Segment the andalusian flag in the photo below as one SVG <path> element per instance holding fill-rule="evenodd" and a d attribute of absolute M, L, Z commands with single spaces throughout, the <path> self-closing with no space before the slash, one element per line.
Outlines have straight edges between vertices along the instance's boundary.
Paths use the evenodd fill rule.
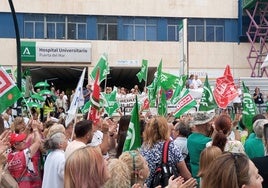
<path fill-rule="evenodd" d="M 138 148 L 140 148 L 141 144 L 141 135 L 140 128 L 139 113 L 138 100 L 136 95 L 136 101 L 134 106 L 132 110 L 131 117 L 131 118 L 128 129 L 126 139 L 124 144 L 123 151 L 127 151 L 134 150 Z"/>
<path fill-rule="evenodd" d="M 141 70 L 135 75 L 139 78 L 138 79 L 140 83 L 143 79 L 146 83 L 147 79 L 148 67 L 148 60 L 144 60 L 143 58 L 142 63 L 142 65 Z"/>
<path fill-rule="evenodd" d="M 11 106 L 21 97 L 21 93 L 18 88 L 15 84 L 14 82 L 8 74 L 4 69 L 3 67 L 0 67 L 0 114 L 4 112 L 7 108 Z"/>
<path fill-rule="evenodd" d="M 245 86 L 244 82 L 242 82 L 243 88 L 243 94 L 242 109 L 243 107 L 242 114 L 242 121 L 243 123 L 247 128 L 249 132 L 252 132 L 253 128 L 252 120 L 255 115 L 257 114 L 257 110 L 256 105 L 251 95 L 248 90 L 249 89 Z"/>
<path fill-rule="evenodd" d="M 91 95 L 90 101 L 91 99 L 91 105 L 90 110 L 88 114 L 88 119 L 92 120 L 94 125 L 100 120 L 100 116 L 99 112 L 100 108 L 100 91 L 99 80 L 99 76 L 100 72 L 98 68 L 97 73 L 95 79 L 93 91 Z"/>
<path fill-rule="evenodd" d="M 108 63 L 107 58 L 105 55 L 102 55 L 99 61 L 98 62 L 98 63 L 94 68 L 90 75 L 93 80 L 94 78 L 95 80 L 97 73 L 98 68 L 100 72 L 99 79 L 100 84 L 102 81 L 106 79 L 106 77 L 110 72 Z"/>
<path fill-rule="evenodd" d="M 176 111 L 175 109 L 174 115 L 175 117 L 179 117 L 191 109 L 197 104 L 195 100 L 191 95 L 192 94 L 190 94 L 188 89 L 184 88 L 182 92 L 181 93 L 181 97 L 177 104 Z"/>
<path fill-rule="evenodd" d="M 217 105 L 213 95 L 213 93 L 211 89 L 210 84 L 209 85 L 207 74 L 206 77 L 204 84 L 203 90 L 202 97 L 200 102 L 199 111 L 209 111 L 217 108 Z"/>

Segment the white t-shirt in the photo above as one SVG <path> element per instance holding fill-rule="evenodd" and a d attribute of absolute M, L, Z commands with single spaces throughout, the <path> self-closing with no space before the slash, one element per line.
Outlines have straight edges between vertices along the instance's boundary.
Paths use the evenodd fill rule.
<path fill-rule="evenodd" d="M 65 158 L 64 152 L 63 150 L 59 150 L 57 149 L 48 154 L 44 166 L 44 174 L 42 184 L 42 188 L 50 188 L 55 187 L 60 188 L 64 188 L 64 176 Z"/>
<path fill-rule="evenodd" d="M 74 140 L 72 142 L 68 143 L 68 144 L 65 151 L 65 157 L 66 159 L 76 150 L 82 147 L 86 146 L 86 144 L 80 141 Z"/>

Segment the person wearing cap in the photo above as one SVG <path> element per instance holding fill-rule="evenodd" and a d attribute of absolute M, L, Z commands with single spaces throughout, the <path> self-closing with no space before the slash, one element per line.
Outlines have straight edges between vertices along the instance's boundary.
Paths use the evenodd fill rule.
<path fill-rule="evenodd" d="M 32 143 L 28 148 L 26 142 L 27 134 L 23 133 L 11 133 L 10 136 L 10 142 L 12 150 L 12 152 L 8 154 L 8 161 L 7 159 L 8 165 L 8 169 L 11 175 L 16 179 L 18 183 L 20 188 L 34 188 L 41 187 L 41 177 L 38 170 L 34 164 L 33 163 L 32 158 L 38 150 L 40 146 L 41 142 L 41 139 L 37 128 L 38 124 L 35 120 L 31 120 L 29 124 L 33 130 L 34 138 Z"/>
<path fill-rule="evenodd" d="M 262 141 L 263 137 L 263 129 L 265 124 L 268 124 L 268 120 L 266 119 L 258 119 L 260 120 L 256 120 L 253 125 L 253 128 L 255 135 L 256 136 L 252 136 L 247 139 L 244 146 L 246 154 L 247 154 L 249 158 L 262 157 L 266 154 L 264 152 L 265 148 L 264 145 Z"/>
<path fill-rule="evenodd" d="M 187 142 L 187 146 L 189 153 L 190 159 L 190 163 L 192 176 L 198 180 L 199 183 L 199 177 L 197 176 L 199 169 L 199 161 L 200 155 L 202 151 L 206 146 L 207 143 L 213 139 L 209 137 L 213 129 L 212 126 L 212 121 L 214 117 L 213 113 L 210 114 L 205 112 L 198 112 L 194 114 L 193 115 L 192 119 L 189 123 L 189 125 L 193 128 L 194 126 L 194 130 L 193 132 L 188 138 Z"/>

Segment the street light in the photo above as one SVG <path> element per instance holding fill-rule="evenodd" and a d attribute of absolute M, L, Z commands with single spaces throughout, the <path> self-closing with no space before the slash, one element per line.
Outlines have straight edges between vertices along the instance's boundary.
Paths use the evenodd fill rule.
<path fill-rule="evenodd" d="M 14 7 L 12 0 L 8 0 L 12 15 L 13 19 L 15 32 L 16 36 L 17 58 L 17 86 L 21 91 L 21 72 L 22 68 L 21 67 L 21 50 L 20 46 L 21 48 L 20 38 L 19 29 L 17 19 Z M 17 106 L 21 106 L 21 100 L 19 99 L 17 103 Z"/>

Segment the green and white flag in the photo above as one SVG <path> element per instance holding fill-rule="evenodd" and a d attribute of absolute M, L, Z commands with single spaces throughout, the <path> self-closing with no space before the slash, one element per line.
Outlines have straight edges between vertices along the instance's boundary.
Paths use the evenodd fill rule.
<path fill-rule="evenodd" d="M 142 63 L 142 65 L 141 70 L 135 75 L 139 78 L 138 79 L 140 83 L 143 79 L 146 83 L 147 79 L 148 67 L 148 60 L 144 60 L 143 58 Z"/>
<path fill-rule="evenodd" d="M 244 82 L 242 82 L 243 88 L 243 94 L 242 109 L 243 107 L 242 114 L 242 121 L 243 123 L 247 128 L 249 132 L 252 132 L 253 128 L 252 121 L 253 117 L 257 114 L 257 110 L 256 105 L 251 95 L 248 90 L 249 89 L 245 86 Z"/>
<path fill-rule="evenodd" d="M 139 109 L 137 95 L 136 97 L 136 101 L 131 113 L 131 118 L 128 129 L 126 139 L 124 144 L 123 151 L 127 151 L 134 150 L 138 148 L 140 148 L 141 144 L 141 135 L 140 128 L 139 113 Z"/>
<path fill-rule="evenodd" d="M 113 113 L 120 107 L 118 101 L 116 99 L 117 87 L 114 86 L 113 90 L 110 94 L 102 93 L 101 92 L 102 97 L 105 102 L 103 102 L 107 105 L 104 105 L 105 109 L 105 111 L 109 114 L 107 115 L 112 116 Z"/>
<path fill-rule="evenodd" d="M 202 97 L 200 102 L 199 111 L 209 111 L 217 108 L 217 105 L 213 95 L 213 93 L 211 89 L 210 85 L 208 81 L 208 77 L 206 75 L 206 78 L 204 84 L 203 90 Z"/>
<path fill-rule="evenodd" d="M 187 76 L 183 75 L 179 78 L 179 81 L 177 85 L 175 90 L 171 99 L 171 103 L 174 104 L 175 104 L 179 101 L 181 96 L 180 97 L 181 92 L 185 86 L 186 82 Z"/>
<path fill-rule="evenodd" d="M 90 75 L 92 80 L 95 80 L 97 71 L 99 67 L 100 72 L 99 83 L 101 83 L 104 79 L 105 81 L 106 77 L 110 72 L 108 63 L 107 58 L 105 55 L 102 55 L 96 66 L 95 66 Z"/>
<path fill-rule="evenodd" d="M 175 117 L 179 117 L 192 108 L 197 104 L 196 102 L 189 92 L 189 90 L 185 88 L 184 88 L 182 92 L 181 97 L 177 104 L 176 111 L 175 109 L 174 115 Z"/>
<path fill-rule="evenodd" d="M 160 103 L 158 105 L 158 115 L 162 116 L 166 116 L 167 112 L 167 102 L 165 90 L 162 88 L 161 93 Z"/>
<path fill-rule="evenodd" d="M 4 112 L 7 108 L 11 106 L 21 97 L 21 93 L 18 88 L 14 82 L 8 74 L 3 67 L 0 67 L 0 114 Z"/>
<path fill-rule="evenodd" d="M 177 86 L 180 80 L 180 77 L 175 76 L 175 75 L 163 72 L 162 72 L 160 76 L 160 79 L 161 87 L 166 90 L 172 89 L 176 89 Z"/>

